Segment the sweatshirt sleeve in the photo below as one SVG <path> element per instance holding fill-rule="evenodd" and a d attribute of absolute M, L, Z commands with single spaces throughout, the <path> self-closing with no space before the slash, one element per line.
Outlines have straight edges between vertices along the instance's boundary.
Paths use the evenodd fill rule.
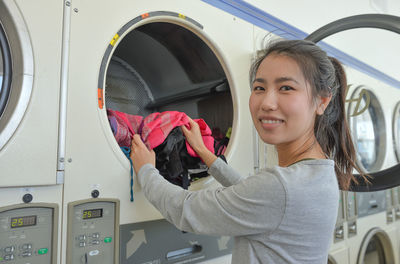
<path fill-rule="evenodd" d="M 209 173 L 223 186 L 227 187 L 236 184 L 245 178 L 241 175 L 230 166 L 221 159 L 217 158 L 210 167 L 209 169 Z"/>
<path fill-rule="evenodd" d="M 265 174 L 249 177 L 239 182 L 238 184 L 227 187 L 211 188 L 198 191 L 188 191 L 170 183 L 163 178 L 155 167 L 150 164 L 146 164 L 140 170 L 138 174 L 138 180 L 146 197 L 161 213 L 167 220 L 177 226 L 180 230 L 200 234 L 236 236 L 272 232 L 278 227 L 281 222 L 285 212 L 286 198 L 286 191 L 280 180 L 272 174 Z"/>

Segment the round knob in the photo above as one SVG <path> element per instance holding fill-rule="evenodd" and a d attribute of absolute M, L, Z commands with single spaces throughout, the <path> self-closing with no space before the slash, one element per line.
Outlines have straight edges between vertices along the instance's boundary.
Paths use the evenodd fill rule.
<path fill-rule="evenodd" d="M 93 190 L 91 194 L 91 195 L 93 198 L 97 198 L 99 195 L 99 191 L 97 190 Z"/>
<path fill-rule="evenodd" d="M 24 195 L 22 199 L 24 203 L 29 203 L 33 200 L 33 196 L 30 194 L 28 193 Z"/>

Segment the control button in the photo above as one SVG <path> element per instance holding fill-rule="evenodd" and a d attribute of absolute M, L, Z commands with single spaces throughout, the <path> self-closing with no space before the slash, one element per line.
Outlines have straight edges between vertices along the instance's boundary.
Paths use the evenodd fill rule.
<path fill-rule="evenodd" d="M 48 253 L 48 248 L 41 248 L 38 250 L 38 254 L 40 255 L 43 255 Z"/>
<path fill-rule="evenodd" d="M 4 247 L 4 252 L 9 253 L 13 252 L 15 250 L 14 246 L 10 246 L 5 248 Z"/>
<path fill-rule="evenodd" d="M 82 241 L 86 239 L 86 235 L 79 235 L 78 240 Z"/>
<path fill-rule="evenodd" d="M 99 238 L 99 233 L 93 233 L 92 236 L 92 238 Z"/>
<path fill-rule="evenodd" d="M 93 250 L 89 252 L 90 257 L 91 256 L 95 256 L 99 254 L 100 253 L 99 250 Z"/>
<path fill-rule="evenodd" d="M 4 258 L 5 262 L 6 261 L 14 260 L 14 255 L 12 254 L 8 254 L 10 255 L 5 255 Z"/>
<path fill-rule="evenodd" d="M 93 240 L 92 243 L 92 245 L 99 245 L 100 243 L 100 241 L 98 240 Z"/>
<path fill-rule="evenodd" d="M 79 247 L 85 247 L 86 245 L 86 243 L 84 242 L 80 242 L 79 245 Z"/>
<path fill-rule="evenodd" d="M 24 244 L 20 247 L 24 250 L 27 250 L 32 248 L 32 244 Z"/>
<path fill-rule="evenodd" d="M 105 237 L 104 240 L 105 243 L 111 243 L 112 241 L 112 237 Z"/>
<path fill-rule="evenodd" d="M 33 254 L 30 252 L 24 252 L 20 255 L 23 257 L 29 257 Z"/>

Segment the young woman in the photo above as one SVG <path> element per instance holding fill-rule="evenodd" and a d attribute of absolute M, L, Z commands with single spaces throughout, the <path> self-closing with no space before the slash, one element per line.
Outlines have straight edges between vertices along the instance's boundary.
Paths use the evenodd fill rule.
<path fill-rule="evenodd" d="M 301 40 L 281 40 L 270 45 L 251 68 L 252 91 L 249 102 L 252 119 L 260 137 L 266 143 L 275 145 L 278 155 L 279 165 L 247 178 L 241 176 L 207 149 L 202 142 L 199 130 L 195 122 L 190 122 L 191 128 L 181 127 L 189 143 L 207 165 L 210 172 L 223 186 L 217 189 L 191 192 L 169 183 L 160 176 L 154 166 L 155 162 L 154 152 L 148 150 L 136 134 L 133 140 L 131 156 L 138 179 L 147 198 L 164 216 L 168 220 L 182 230 L 201 234 L 234 236 L 234 245 L 232 263 L 327 263 L 327 258 L 337 216 L 339 196 L 339 185 L 345 190 L 353 179 L 352 172 L 353 168 L 358 169 L 354 162 L 355 153 L 346 121 L 344 110 L 346 79 L 342 66 L 313 43 Z"/>

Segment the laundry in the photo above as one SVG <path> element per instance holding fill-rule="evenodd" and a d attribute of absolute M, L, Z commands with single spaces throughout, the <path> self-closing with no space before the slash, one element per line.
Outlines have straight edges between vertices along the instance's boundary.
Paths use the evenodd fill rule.
<path fill-rule="evenodd" d="M 212 135 L 214 138 L 214 154 L 218 156 L 224 155 L 225 152 L 230 139 L 232 129 L 233 128 L 229 127 L 225 135 L 223 135 L 220 129 L 221 128 L 215 127 L 212 131 Z"/>
<path fill-rule="evenodd" d="M 202 161 L 186 141 L 184 136 L 180 128 L 181 125 L 188 125 L 189 120 L 186 114 L 181 112 L 172 111 L 160 113 L 153 113 L 146 117 L 131 115 L 121 112 L 113 110 L 107 110 L 108 119 L 115 138 L 122 149 L 126 149 L 130 147 L 133 135 L 138 134 L 149 149 L 153 149 L 156 154 L 156 167 L 162 176 L 170 182 L 183 188 L 188 189 L 192 178 L 199 178 L 208 176 L 207 169 L 202 166 Z M 199 125 L 204 142 L 206 146 L 210 151 L 214 151 L 214 139 L 211 135 L 211 131 L 207 124 L 201 119 L 194 119 Z M 189 173 L 189 169 L 195 169 L 194 177 Z M 133 201 L 132 184 L 131 180 L 131 201 Z"/>
<path fill-rule="evenodd" d="M 189 172 L 189 169 L 200 169 L 202 163 L 200 158 L 189 155 L 186 147 L 185 140 L 182 130 L 178 127 L 175 127 L 169 134 L 163 143 L 154 149 L 156 156 L 156 167 L 162 176 L 170 182 L 183 188 L 188 189 L 192 178 Z M 208 176 L 207 169 L 203 169 L 202 177 Z M 194 177 L 200 178 L 197 172 Z"/>
<path fill-rule="evenodd" d="M 189 129 L 189 118 L 184 112 L 168 111 L 160 113 L 153 113 L 144 118 L 141 116 L 133 115 L 113 110 L 107 110 L 107 114 L 114 136 L 121 147 L 125 146 L 130 147 L 133 135 L 135 134 L 139 134 L 144 143 L 149 149 L 153 149 L 163 143 L 171 131 L 176 127 L 186 125 Z M 211 131 L 210 129 L 203 119 L 194 119 L 198 124 L 200 128 L 203 140 L 206 146 L 210 151 L 214 152 L 214 139 L 211 135 Z M 198 157 L 187 141 L 186 143 L 187 151 L 192 157 Z"/>

